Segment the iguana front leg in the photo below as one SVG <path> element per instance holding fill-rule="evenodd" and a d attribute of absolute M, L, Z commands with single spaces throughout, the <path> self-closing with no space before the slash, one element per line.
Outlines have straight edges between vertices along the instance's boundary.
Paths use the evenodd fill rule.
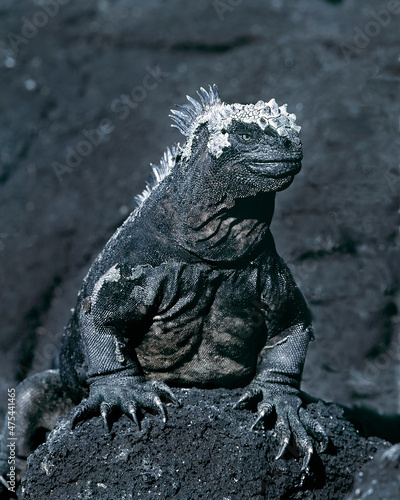
<path fill-rule="evenodd" d="M 167 416 L 160 397 L 168 399 L 178 406 L 180 402 L 166 384 L 160 381 L 147 381 L 139 365 L 130 364 L 129 368 L 91 377 L 88 381 L 90 385 L 89 396 L 78 405 L 72 417 L 72 428 L 80 421 L 97 414 L 101 414 L 106 429 L 110 430 L 110 416 L 116 409 L 127 415 L 140 427 L 137 413 L 139 408 L 143 408 L 158 411 L 165 423 Z"/>
<path fill-rule="evenodd" d="M 95 414 L 100 413 L 107 429 L 109 429 L 109 418 L 115 408 L 126 414 L 139 425 L 137 414 L 139 407 L 158 411 L 165 422 L 166 414 L 160 397 L 169 398 L 174 404 L 179 405 L 179 401 L 165 383 L 157 381 L 147 382 L 134 350 L 130 345 L 139 343 L 140 332 L 145 329 L 157 308 L 160 280 L 154 279 L 154 269 L 149 266 L 141 266 L 133 269 L 128 266 L 114 266 L 98 281 L 91 296 L 86 299 L 80 314 L 80 326 L 86 350 L 88 370 L 89 397 L 79 404 L 72 417 L 72 425 Z M 137 339 L 131 337 L 137 335 Z M 123 337 L 128 334 L 129 338 Z"/>
<path fill-rule="evenodd" d="M 313 443 L 311 437 L 320 443 L 320 451 L 324 451 L 328 443 L 328 436 L 321 424 L 311 416 L 302 406 L 302 401 L 300 397 L 300 386 L 301 376 L 308 344 L 311 336 L 311 328 L 305 328 L 301 325 L 297 325 L 286 330 L 287 335 L 284 340 L 271 347 L 265 347 L 261 354 L 262 358 L 257 375 L 250 384 L 244 395 L 240 398 L 234 407 L 239 407 L 251 399 L 262 396 L 262 400 L 258 405 L 258 415 L 252 427 L 253 428 L 263 419 L 272 413 L 274 409 L 277 417 L 275 427 L 276 433 L 281 444 L 280 450 L 276 458 L 282 457 L 289 444 L 292 434 L 297 444 L 302 460 L 301 472 L 306 474 L 313 451 Z"/>

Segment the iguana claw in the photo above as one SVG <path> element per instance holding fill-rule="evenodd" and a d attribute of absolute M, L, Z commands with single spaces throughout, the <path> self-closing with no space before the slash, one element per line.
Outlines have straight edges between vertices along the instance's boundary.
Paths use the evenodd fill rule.
<path fill-rule="evenodd" d="M 286 392 L 283 388 L 277 391 L 275 387 L 271 384 L 271 386 L 253 386 L 242 396 L 234 406 L 234 408 L 238 408 L 244 405 L 244 403 L 262 394 L 263 399 L 258 405 L 258 414 L 256 419 L 251 428 L 253 430 L 259 422 L 272 413 L 275 408 L 277 417 L 275 425 L 275 431 L 280 444 L 280 448 L 276 456 L 276 460 L 282 458 L 289 449 L 289 444 L 292 435 L 295 439 L 301 458 L 301 485 L 309 472 L 309 466 L 314 450 L 312 439 L 313 438 L 318 442 L 320 451 L 325 451 L 328 443 L 329 439 L 322 425 L 309 414 L 305 408 L 301 407 L 302 401 L 296 394 Z"/>
<path fill-rule="evenodd" d="M 104 423 L 105 428 L 110 432 L 110 417 L 114 409 L 117 408 L 123 413 L 129 416 L 136 424 L 140 428 L 137 412 L 139 407 L 148 409 L 155 410 L 159 413 L 164 423 L 167 421 L 167 415 L 161 397 L 169 399 L 175 406 L 180 406 L 181 403 L 168 386 L 162 382 L 153 381 L 155 382 L 146 381 L 145 377 L 133 376 L 119 376 L 116 380 L 116 375 L 99 377 L 90 387 L 90 393 L 88 399 L 84 399 L 77 407 L 72 417 L 72 429 L 76 426 L 78 422 L 100 413 Z"/>

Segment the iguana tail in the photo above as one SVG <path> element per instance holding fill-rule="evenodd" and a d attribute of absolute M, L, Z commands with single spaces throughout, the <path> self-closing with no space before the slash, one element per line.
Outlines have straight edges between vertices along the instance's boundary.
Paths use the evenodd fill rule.
<path fill-rule="evenodd" d="M 45 370 L 26 379 L 18 385 L 15 391 L 15 399 L 11 393 L 10 411 L 6 415 L 3 428 L 3 432 L 0 441 L 0 491 L 9 489 L 13 482 L 19 483 L 26 466 L 26 459 L 46 438 L 47 433 L 53 429 L 58 418 L 75 406 L 71 399 L 67 396 L 61 382 L 59 370 Z"/>

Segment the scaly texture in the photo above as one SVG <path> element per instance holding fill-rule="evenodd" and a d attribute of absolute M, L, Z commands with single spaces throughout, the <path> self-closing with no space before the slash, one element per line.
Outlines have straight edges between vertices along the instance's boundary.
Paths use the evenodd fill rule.
<path fill-rule="evenodd" d="M 248 387 L 238 402 L 238 408 L 252 398 L 260 399 L 256 423 L 273 413 L 277 414 L 275 429 L 281 445 L 278 457 L 283 456 L 292 435 L 299 446 L 303 475 L 307 473 L 314 439 L 325 449 L 327 438 L 324 428 L 303 408 L 299 391 L 302 371 L 308 343 L 312 338 L 311 318 L 304 299 L 284 261 L 277 254 L 269 227 L 273 214 L 276 192 L 288 187 L 301 168 L 302 148 L 294 116 L 287 113 L 286 106 L 279 107 L 274 100 L 247 105 L 222 103 L 215 85 L 199 92 L 200 103 L 189 97 L 190 105 L 172 113 L 177 126 L 187 138 L 186 143 L 167 151 L 143 194 L 138 197 L 139 206 L 111 238 L 92 266 L 84 280 L 75 309 L 64 333 L 60 357 L 60 371 L 44 372 L 39 379 L 46 387 L 45 392 L 29 379 L 19 388 L 17 399 L 25 401 L 26 413 L 19 412 L 19 427 L 26 429 L 35 414 L 51 400 L 53 414 L 65 409 L 65 397 L 55 404 L 62 391 L 78 405 L 72 417 L 72 426 L 94 414 L 101 414 L 107 428 L 115 408 L 139 422 L 139 409 L 155 410 L 166 420 L 161 397 L 180 404 L 167 384 L 206 387 Z M 21 435 L 18 441 L 21 453 L 26 455 L 36 442 Z"/>

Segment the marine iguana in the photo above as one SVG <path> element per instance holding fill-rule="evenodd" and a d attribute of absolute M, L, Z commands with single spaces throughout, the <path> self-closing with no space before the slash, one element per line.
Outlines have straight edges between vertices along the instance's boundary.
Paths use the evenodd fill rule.
<path fill-rule="evenodd" d="M 313 451 L 313 438 L 325 449 L 328 440 L 325 429 L 303 409 L 299 388 L 308 343 L 313 338 L 310 312 L 286 264 L 277 253 L 270 229 L 276 192 L 287 188 L 301 168 L 302 147 L 295 115 L 287 113 L 286 105 L 279 107 L 274 99 L 254 104 L 226 104 L 221 101 L 217 86 L 197 91 L 199 101 L 187 96 L 189 104 L 172 111 L 173 125 L 187 138 L 184 145 L 168 149 L 143 193 L 137 197 L 138 206 L 111 238 L 94 262 L 85 278 L 72 315 L 63 335 L 58 370 L 48 370 L 25 380 L 18 389 L 17 404 L 20 422 L 19 455 L 26 456 L 31 452 L 35 426 L 50 427 L 58 416 L 77 403 L 71 425 L 96 414 L 101 415 L 107 428 L 114 408 L 126 414 L 138 424 L 138 410 L 144 408 L 157 410 L 165 421 L 166 416 L 161 397 L 180 404 L 167 384 L 208 387 L 248 387 L 235 406 L 239 407 L 255 397 L 261 398 L 254 425 L 275 410 L 276 416 L 275 429 L 281 444 L 277 459 L 283 455 L 293 434 L 302 457 L 302 471 L 306 471 Z"/>

